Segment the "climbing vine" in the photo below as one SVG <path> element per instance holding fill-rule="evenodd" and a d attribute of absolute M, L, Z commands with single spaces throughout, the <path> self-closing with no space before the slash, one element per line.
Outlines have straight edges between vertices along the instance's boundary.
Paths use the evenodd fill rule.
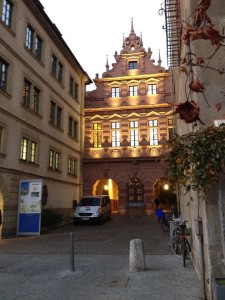
<path fill-rule="evenodd" d="M 225 174 L 225 124 L 221 124 L 219 127 L 211 126 L 205 129 L 201 129 L 195 132 L 191 132 L 181 136 L 175 134 L 174 138 L 167 142 L 165 148 L 166 148 L 161 157 L 162 161 L 166 161 L 168 164 L 168 178 L 171 183 L 175 185 L 182 186 L 186 189 L 187 193 L 191 189 L 198 191 L 207 191 L 211 189 L 212 185 L 218 182 L 221 176 Z"/>

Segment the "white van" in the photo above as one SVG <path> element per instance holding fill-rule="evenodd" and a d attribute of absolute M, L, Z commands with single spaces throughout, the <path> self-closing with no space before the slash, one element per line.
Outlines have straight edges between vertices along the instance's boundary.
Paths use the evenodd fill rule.
<path fill-rule="evenodd" d="M 82 222 L 97 222 L 100 224 L 102 224 L 104 220 L 109 219 L 111 215 L 111 205 L 109 196 L 103 195 L 96 195 L 94 196 L 86 196 L 82 197 L 75 210 L 73 218 L 74 224 L 76 224 Z"/>

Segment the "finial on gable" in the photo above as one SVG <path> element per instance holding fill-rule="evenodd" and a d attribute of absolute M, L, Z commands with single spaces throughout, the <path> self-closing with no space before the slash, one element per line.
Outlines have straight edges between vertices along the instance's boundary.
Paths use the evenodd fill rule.
<path fill-rule="evenodd" d="M 133 17 L 131 20 L 131 33 L 134 33 L 133 21 Z"/>
<path fill-rule="evenodd" d="M 142 31 L 140 34 L 140 46 L 143 46 L 142 35 Z"/>
<path fill-rule="evenodd" d="M 123 43 L 122 48 L 126 47 L 125 46 L 125 43 L 124 32 L 123 35 Z"/>
<path fill-rule="evenodd" d="M 162 63 L 160 51 L 159 49 L 159 57 L 158 62 L 158 66 L 161 67 L 161 63 Z"/>
<path fill-rule="evenodd" d="M 105 68 L 106 66 L 106 71 L 110 70 L 109 69 L 108 59 L 108 55 L 107 54 L 106 64 Z"/>

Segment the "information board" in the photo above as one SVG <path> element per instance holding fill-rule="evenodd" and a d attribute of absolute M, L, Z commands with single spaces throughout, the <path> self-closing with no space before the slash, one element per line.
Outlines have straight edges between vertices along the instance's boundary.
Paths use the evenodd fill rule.
<path fill-rule="evenodd" d="M 31 180 L 21 180 L 20 183 L 18 209 L 17 235 L 40 235 L 41 219 L 41 214 L 42 192 L 42 180 L 35 179 Z"/>

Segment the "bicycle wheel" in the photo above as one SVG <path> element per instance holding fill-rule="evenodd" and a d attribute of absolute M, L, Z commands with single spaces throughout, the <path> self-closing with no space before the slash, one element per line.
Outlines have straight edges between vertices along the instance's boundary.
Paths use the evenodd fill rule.
<path fill-rule="evenodd" d="M 167 221 L 165 220 L 161 223 L 161 227 L 164 232 L 167 232 L 169 229 L 169 225 Z"/>
<path fill-rule="evenodd" d="M 171 239 L 171 249 L 174 255 L 176 255 L 178 258 L 182 258 L 182 240 L 180 236 L 178 235 L 173 235 L 173 237 Z"/>

